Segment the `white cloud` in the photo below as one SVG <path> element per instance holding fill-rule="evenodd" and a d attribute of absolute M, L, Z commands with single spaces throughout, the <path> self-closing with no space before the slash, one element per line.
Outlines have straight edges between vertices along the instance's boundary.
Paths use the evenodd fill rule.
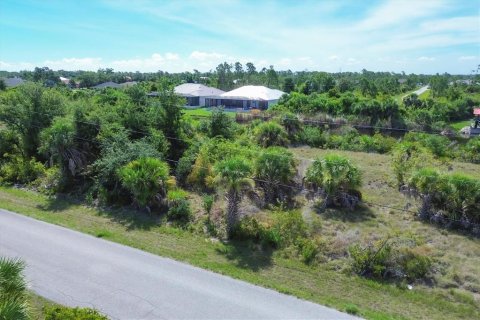
<path fill-rule="evenodd" d="M 58 60 L 47 60 L 42 62 L 39 66 L 46 66 L 54 70 L 61 70 L 59 69 L 68 70 L 96 70 L 102 67 L 103 62 L 101 58 L 92 58 L 88 57 L 84 58 L 77 58 L 65 58 Z"/>
<path fill-rule="evenodd" d="M 436 59 L 437 58 L 433 57 L 422 56 L 420 57 L 416 60 L 423 61 L 435 61 Z"/>
<path fill-rule="evenodd" d="M 336 55 L 331 55 L 330 57 L 329 55 L 329 60 L 335 61 L 339 60 L 339 57 Z"/>
<path fill-rule="evenodd" d="M 422 17 L 430 16 L 446 7 L 445 1 L 435 0 L 426 0 L 411 2 L 407 2 L 403 0 L 389 0 L 372 10 L 368 16 L 362 21 L 358 25 L 359 28 L 369 30 L 376 30 L 393 25 L 404 24 Z"/>
<path fill-rule="evenodd" d="M 192 59 L 202 61 L 210 60 L 214 59 L 217 60 L 226 57 L 225 55 L 219 53 L 213 52 L 209 52 L 193 51 L 190 55 L 189 57 Z"/>
<path fill-rule="evenodd" d="M 437 19 L 425 22 L 421 26 L 423 30 L 427 31 L 436 32 L 453 31 L 457 31 L 478 32 L 479 26 L 479 20 L 478 16 L 467 16 L 465 17 L 459 17 L 444 19 Z"/>
<path fill-rule="evenodd" d="M 178 54 L 172 53 L 166 53 L 165 56 L 166 59 L 169 60 L 179 60 L 180 58 Z"/>
<path fill-rule="evenodd" d="M 473 56 L 460 56 L 458 59 L 458 60 L 463 61 L 469 61 L 474 60 L 478 58 L 479 57 L 475 56 L 471 55 Z"/>

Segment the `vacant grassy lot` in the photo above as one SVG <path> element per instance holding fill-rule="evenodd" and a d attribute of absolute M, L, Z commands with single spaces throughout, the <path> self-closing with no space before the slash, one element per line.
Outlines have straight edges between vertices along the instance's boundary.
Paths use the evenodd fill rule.
<path fill-rule="evenodd" d="M 195 109 L 183 109 L 183 111 L 185 115 L 194 116 L 210 116 L 211 114 L 211 110 L 206 108 L 197 108 Z M 230 112 L 227 110 L 226 114 L 231 117 L 234 118 L 235 116 L 235 112 Z"/>
<path fill-rule="evenodd" d="M 479 293 L 480 289 L 480 241 L 463 234 L 444 230 L 415 220 L 413 214 L 382 207 L 373 206 L 354 212 L 330 211 L 319 216 L 308 210 L 303 210 L 306 217 L 315 215 L 320 222 L 321 233 L 330 245 L 336 245 L 341 253 L 353 242 L 362 242 L 388 235 L 411 233 L 421 238 L 432 255 L 437 260 L 435 273 L 431 283 L 415 283 L 413 290 L 407 290 L 390 283 L 381 283 L 353 276 L 348 270 L 348 257 L 344 256 L 309 266 L 295 259 L 288 258 L 280 251 L 267 250 L 249 243 L 223 243 L 205 236 L 201 230 L 183 230 L 159 223 L 160 218 L 124 209 L 93 209 L 67 199 L 52 199 L 30 191 L 8 188 L 0 188 L 0 207 L 127 245 L 198 266 L 342 310 L 353 304 L 358 307 L 361 316 L 372 319 L 472 319 L 480 317 Z M 365 201 L 401 209 L 408 208 L 414 211 L 415 201 L 403 197 L 396 189 L 387 155 L 334 151 L 351 158 L 364 174 L 362 190 Z M 480 165 L 453 163 L 451 169 L 480 177 Z M 299 157 L 312 158 L 323 155 L 329 151 L 307 148 L 293 148 L 293 152 Z M 197 196 L 192 195 L 193 205 L 198 214 L 202 214 Z M 309 162 L 305 160 L 299 165 L 303 171 Z"/>
<path fill-rule="evenodd" d="M 461 121 L 450 123 L 449 126 L 458 131 L 465 127 L 470 125 L 472 121 L 470 120 L 464 120 L 466 121 Z"/>

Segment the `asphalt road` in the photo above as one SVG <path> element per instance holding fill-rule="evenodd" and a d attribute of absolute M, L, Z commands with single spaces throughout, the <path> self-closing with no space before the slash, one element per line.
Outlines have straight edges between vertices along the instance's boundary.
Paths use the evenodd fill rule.
<path fill-rule="evenodd" d="M 354 317 L 323 306 L 302 300 L 185 264 L 97 238 L 0 209 L 0 256 L 21 257 L 27 264 L 26 275 L 32 289 L 40 295 L 61 304 L 73 306 L 87 306 L 96 308 L 113 319 L 354 319 Z"/>

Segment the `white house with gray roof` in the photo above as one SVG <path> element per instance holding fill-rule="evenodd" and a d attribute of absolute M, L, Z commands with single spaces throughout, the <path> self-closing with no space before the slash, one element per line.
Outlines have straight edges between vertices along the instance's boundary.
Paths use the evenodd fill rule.
<path fill-rule="evenodd" d="M 221 90 L 216 88 L 206 86 L 202 84 L 192 83 L 186 83 L 175 87 L 174 92 L 178 95 L 186 98 L 188 106 L 205 106 L 205 99 L 208 97 L 221 95 L 225 92 Z"/>

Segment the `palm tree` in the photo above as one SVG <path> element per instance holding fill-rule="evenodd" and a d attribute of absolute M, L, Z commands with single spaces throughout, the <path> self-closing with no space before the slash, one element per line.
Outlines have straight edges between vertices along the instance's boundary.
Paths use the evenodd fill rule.
<path fill-rule="evenodd" d="M 293 154 L 286 149 L 279 147 L 269 147 L 266 151 L 259 154 L 254 164 L 255 178 L 257 179 L 258 185 L 264 190 L 265 203 L 270 204 L 277 202 L 275 201 L 285 200 L 286 196 L 290 190 L 288 187 L 291 183 L 296 173 L 296 165 L 294 159 Z"/>
<path fill-rule="evenodd" d="M 250 165 L 245 158 L 238 157 L 234 157 L 221 161 L 215 165 L 214 170 L 216 176 L 215 181 L 221 186 L 225 188 L 226 192 L 226 198 L 228 203 L 227 216 L 227 232 L 230 237 L 234 227 L 238 220 L 238 207 L 246 190 L 250 189 L 253 185 L 253 181 L 249 176 L 252 170 Z"/>
<path fill-rule="evenodd" d="M 19 320 L 28 319 L 27 294 L 26 283 L 22 275 L 25 265 L 22 261 L 15 259 L 0 258 L 0 319 L 14 319 Z"/>

